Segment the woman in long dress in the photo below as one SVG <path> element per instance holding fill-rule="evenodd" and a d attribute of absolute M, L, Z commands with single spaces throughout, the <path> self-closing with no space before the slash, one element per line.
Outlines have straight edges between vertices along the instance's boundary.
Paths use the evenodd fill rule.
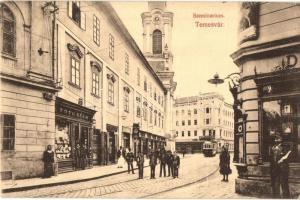
<path fill-rule="evenodd" d="M 124 159 L 123 155 L 121 154 L 123 154 L 123 150 L 121 146 L 117 153 L 118 159 L 117 167 L 119 168 L 123 168 L 125 160 Z"/>
<path fill-rule="evenodd" d="M 220 162 L 219 164 L 220 168 L 220 172 L 223 176 L 222 182 L 223 181 L 228 182 L 228 176 L 231 172 L 230 165 L 230 155 L 226 147 L 224 146 L 223 145 L 222 150 L 220 154 Z"/>
<path fill-rule="evenodd" d="M 53 153 L 51 145 L 48 145 L 46 150 L 43 155 L 44 167 L 44 178 L 49 178 L 53 175 L 53 171 L 54 155 L 54 151 Z"/>

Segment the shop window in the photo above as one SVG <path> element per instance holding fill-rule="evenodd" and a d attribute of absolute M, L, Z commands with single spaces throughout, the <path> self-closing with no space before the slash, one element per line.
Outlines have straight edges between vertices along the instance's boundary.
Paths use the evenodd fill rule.
<path fill-rule="evenodd" d="M 113 106 L 114 102 L 114 85 L 110 80 L 108 83 L 108 103 L 112 104 Z"/>
<path fill-rule="evenodd" d="M 85 13 L 81 11 L 80 5 L 80 1 L 72 1 L 68 2 L 68 14 L 70 18 L 71 16 L 71 19 L 83 29 L 85 30 Z"/>
<path fill-rule="evenodd" d="M 2 148 L 0 149 L 5 150 L 14 150 L 15 148 L 15 116 L 13 115 L 12 115 L 5 114 L 1 115 L 1 124 L 2 126 L 1 137 L 2 143 L 1 141 Z"/>
<path fill-rule="evenodd" d="M 153 54 L 161 54 L 162 52 L 162 34 L 160 30 L 154 30 L 153 35 Z"/>
<path fill-rule="evenodd" d="M 125 72 L 128 76 L 129 74 L 129 56 L 126 52 L 125 54 Z"/>
<path fill-rule="evenodd" d="M 98 17 L 94 15 L 93 18 L 93 40 L 95 43 L 96 44 L 99 46 L 100 46 L 100 21 Z"/>
<path fill-rule="evenodd" d="M 69 124 L 68 124 L 64 122 L 58 122 L 56 126 L 55 145 L 55 154 L 58 161 L 72 158 L 71 151 L 72 153 L 71 148 Z M 79 134 L 78 126 L 76 126 L 74 127 L 75 135 L 78 134 Z"/>
<path fill-rule="evenodd" d="M 1 5 L 0 10 L 0 18 L 2 29 L 2 39 L 3 37 L 2 44 L 2 53 L 6 54 L 10 56 L 15 57 L 16 53 L 16 48 L 15 50 L 16 44 L 16 37 L 15 18 L 13 14 L 9 8 L 4 4 L 0 4 Z"/>
<path fill-rule="evenodd" d="M 74 84 L 74 85 L 79 87 L 80 85 L 80 61 L 74 57 L 72 55 L 71 58 L 71 83 Z"/>
<path fill-rule="evenodd" d="M 114 59 L 114 49 L 115 45 L 114 42 L 114 38 L 111 33 L 110 35 L 109 33 L 109 56 L 113 61 Z"/>
<path fill-rule="evenodd" d="M 271 149 L 274 144 L 274 139 L 275 135 L 280 135 L 283 140 L 283 146 L 288 149 L 293 151 L 290 156 L 290 161 L 295 162 L 295 161 L 300 162 L 300 120 L 299 122 L 300 114 L 300 106 L 299 99 L 294 98 L 296 99 L 267 101 L 263 102 L 263 123 L 262 121 L 263 127 L 263 152 L 264 160 L 269 160 L 270 153 Z"/>

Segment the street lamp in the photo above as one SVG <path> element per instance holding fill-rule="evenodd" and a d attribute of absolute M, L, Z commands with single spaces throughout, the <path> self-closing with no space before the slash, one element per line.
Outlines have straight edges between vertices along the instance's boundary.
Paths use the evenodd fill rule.
<path fill-rule="evenodd" d="M 232 73 L 228 75 L 223 79 L 220 78 L 218 73 L 215 74 L 213 78 L 208 80 L 209 83 L 214 84 L 217 86 L 219 84 L 223 84 L 226 79 L 230 79 L 230 83 L 233 85 L 229 87 L 237 87 L 239 84 L 240 76 L 238 72 L 233 72 L 235 73 Z"/>
<path fill-rule="evenodd" d="M 239 117 L 240 119 L 240 114 L 242 111 L 241 107 L 242 105 L 242 100 L 240 100 L 237 98 L 238 88 L 240 84 L 240 74 L 237 72 L 235 72 L 228 75 L 223 79 L 221 79 L 218 74 L 218 73 L 215 74 L 213 78 L 208 80 L 209 83 L 214 84 L 217 86 L 218 84 L 222 84 L 227 79 L 229 79 L 229 88 L 234 100 L 233 106 L 234 114 L 234 124 L 235 122 L 234 129 L 234 156 L 233 160 L 236 161 L 238 160 L 238 139 L 236 133 L 238 132 L 237 128 L 237 124 Z"/>

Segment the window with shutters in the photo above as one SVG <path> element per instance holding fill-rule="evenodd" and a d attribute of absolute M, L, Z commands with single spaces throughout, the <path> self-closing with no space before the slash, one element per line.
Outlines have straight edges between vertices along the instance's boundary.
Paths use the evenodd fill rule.
<path fill-rule="evenodd" d="M 69 1 L 68 4 L 68 14 L 71 19 L 83 29 L 85 30 L 86 29 L 85 24 L 85 13 L 81 11 L 80 5 L 80 1 Z"/>
<path fill-rule="evenodd" d="M 93 40 L 99 47 L 100 45 L 100 21 L 94 14 L 93 19 Z"/>
<path fill-rule="evenodd" d="M 5 114 L 1 115 L 1 125 L 2 129 L 1 134 L 1 150 L 14 150 L 15 148 L 15 116 L 13 115 L 12 115 Z"/>
<path fill-rule="evenodd" d="M 3 40 L 2 45 L 2 53 L 6 54 L 10 56 L 15 57 L 16 51 L 15 47 L 16 45 L 16 33 L 15 22 L 15 18 L 13 14 L 9 8 L 4 4 L 0 4 L 1 5 L 0 10 L 0 18 L 2 29 L 2 36 Z"/>
<path fill-rule="evenodd" d="M 153 54 L 161 54 L 162 52 L 162 34 L 160 30 L 155 30 L 153 33 Z"/>

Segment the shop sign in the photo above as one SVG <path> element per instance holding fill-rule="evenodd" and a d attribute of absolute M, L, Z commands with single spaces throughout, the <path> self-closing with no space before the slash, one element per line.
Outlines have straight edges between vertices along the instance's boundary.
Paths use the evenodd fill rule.
<path fill-rule="evenodd" d="M 292 54 L 293 55 L 288 55 L 282 58 L 281 62 L 276 66 L 275 66 L 273 70 L 274 72 L 277 71 L 283 71 L 288 70 L 294 68 L 295 68 L 296 64 L 297 64 L 298 60 L 297 56 Z"/>
<path fill-rule="evenodd" d="M 126 126 L 122 126 L 122 132 L 129 133 L 131 133 L 131 128 Z"/>

